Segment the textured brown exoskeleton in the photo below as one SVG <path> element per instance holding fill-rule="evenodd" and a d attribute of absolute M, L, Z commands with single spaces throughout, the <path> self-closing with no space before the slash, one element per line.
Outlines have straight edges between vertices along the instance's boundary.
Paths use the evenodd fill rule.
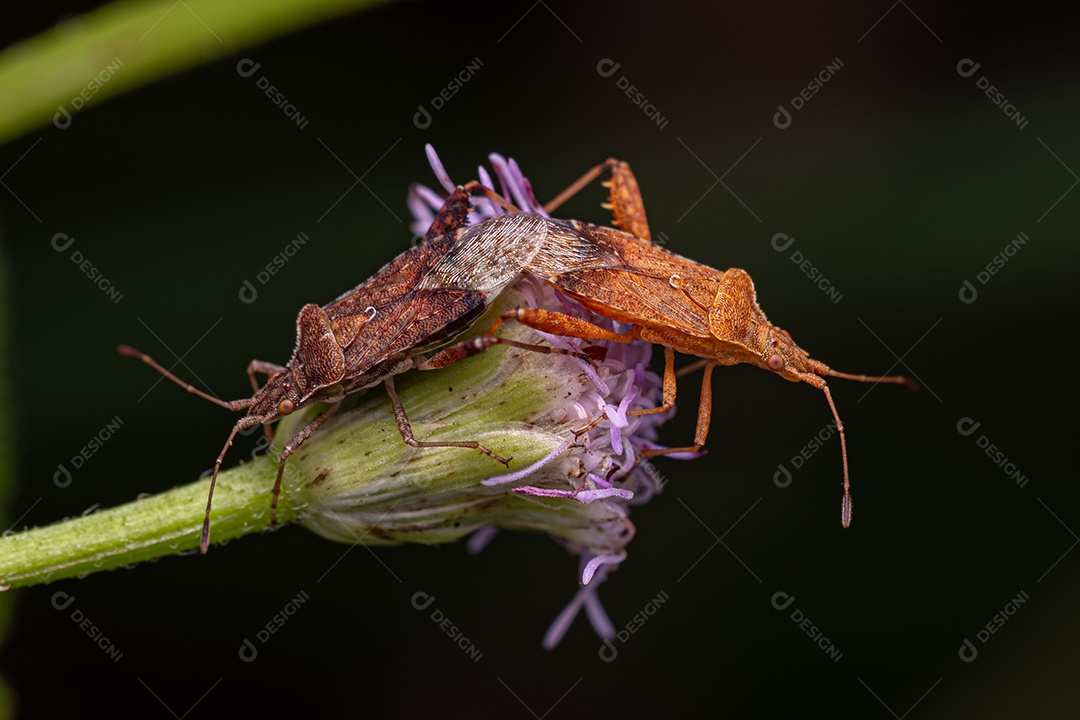
<path fill-rule="evenodd" d="M 422 242 L 394 259 L 366 282 L 325 306 L 304 305 L 297 319 L 297 343 L 292 359 L 284 366 L 254 359 L 247 370 L 256 394 L 246 399 L 224 402 L 181 381 L 147 355 L 124 345 L 118 349 L 122 354 L 140 359 L 186 390 L 233 411 L 246 410 L 246 415 L 236 423 L 214 465 L 200 545 L 203 554 L 208 550 L 210 512 L 217 475 L 225 455 L 240 429 L 269 424 L 312 403 L 330 403 L 330 407 L 301 429 L 282 449 L 271 501 L 271 524 L 276 524 L 276 508 L 286 459 L 336 411 L 347 393 L 383 383 L 391 399 L 398 427 L 405 442 L 414 447 L 459 447 L 476 449 L 505 464 L 510 462 L 474 441 L 422 442 L 414 439 L 407 416 L 394 388 L 393 376 L 414 367 L 423 370 L 441 368 L 498 343 L 538 352 L 572 354 L 591 360 L 602 359 L 602 349 L 590 348 L 583 354 L 492 337 L 472 338 L 447 347 L 427 359 L 423 354 L 445 344 L 470 327 L 489 307 L 498 294 L 515 281 L 545 241 L 547 220 L 539 215 L 520 213 L 506 214 L 466 228 L 471 192 L 480 192 L 503 204 L 502 198 L 475 182 L 459 187 L 450 195 Z M 259 388 L 255 374 L 266 374 L 269 380 Z"/>
<path fill-rule="evenodd" d="M 578 338 L 627 342 L 638 340 L 664 345 L 666 361 L 662 407 L 630 411 L 630 416 L 666 411 L 673 406 L 676 395 L 675 351 L 704 358 L 704 373 L 693 446 L 646 450 L 643 457 L 699 450 L 706 441 L 711 417 L 711 373 L 714 366 L 749 363 L 772 372 L 789 381 L 804 382 L 824 391 L 840 434 L 843 464 L 842 525 L 848 528 L 852 513 L 846 442 L 842 424 L 825 377 L 835 377 L 867 382 L 901 383 L 915 390 L 919 385 L 902 376 L 877 377 L 836 372 L 795 344 L 790 334 L 770 323 L 758 304 L 752 278 L 742 269 L 719 271 L 666 250 L 652 243 L 641 197 L 635 178 L 626 163 L 610 160 L 587 173 L 581 180 L 544 207 L 549 212 L 607 168 L 612 171 L 608 209 L 612 210 L 619 230 L 578 221 L 548 220 L 544 244 L 526 268 L 596 314 L 634 326 L 622 335 L 562 313 L 529 307 L 505 313 L 489 331 L 490 335 L 505 319 L 514 319 L 545 332 Z"/>

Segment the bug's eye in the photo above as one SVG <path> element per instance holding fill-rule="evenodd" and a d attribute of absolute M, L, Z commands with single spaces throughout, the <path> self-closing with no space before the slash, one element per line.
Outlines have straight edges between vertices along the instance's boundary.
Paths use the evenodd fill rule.
<path fill-rule="evenodd" d="M 291 414 L 296 408 L 294 402 L 288 399 L 284 399 L 279 404 L 277 408 L 278 414 L 283 416 Z"/>
<path fill-rule="evenodd" d="M 778 354 L 773 354 L 767 362 L 768 369 L 778 372 L 784 369 L 784 359 Z"/>

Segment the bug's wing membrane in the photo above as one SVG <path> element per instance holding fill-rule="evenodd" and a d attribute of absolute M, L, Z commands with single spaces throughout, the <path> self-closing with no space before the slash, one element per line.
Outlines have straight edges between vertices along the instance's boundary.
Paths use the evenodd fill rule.
<path fill-rule="evenodd" d="M 535 213 L 513 213 L 495 217 L 482 223 L 464 228 L 453 234 L 454 241 L 438 262 L 432 265 L 417 285 L 422 289 L 436 290 L 450 288 L 475 290 L 485 293 L 491 301 L 518 278 L 526 267 L 545 244 L 550 220 Z"/>

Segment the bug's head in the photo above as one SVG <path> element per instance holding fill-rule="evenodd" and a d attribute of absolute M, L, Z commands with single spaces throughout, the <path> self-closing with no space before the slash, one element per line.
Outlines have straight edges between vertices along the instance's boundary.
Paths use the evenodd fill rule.
<path fill-rule="evenodd" d="M 825 385 L 824 377 L 835 377 L 864 382 L 902 384 L 913 390 L 919 389 L 919 383 L 903 376 L 873 376 L 840 372 L 834 370 L 826 364 L 810 357 L 808 353 L 796 344 L 787 331 L 771 325 L 766 329 L 758 365 L 779 375 L 785 379 L 795 382 L 806 382 L 820 389 Z"/>
<path fill-rule="evenodd" d="M 796 344 L 788 332 L 770 324 L 765 331 L 765 336 L 762 342 L 759 366 L 793 382 L 806 381 L 806 376 L 819 374 L 824 365 L 811 359 L 808 353 Z"/>
<path fill-rule="evenodd" d="M 286 369 L 271 376 L 263 387 L 257 392 L 247 415 L 260 417 L 263 423 L 271 422 L 291 413 L 297 410 L 305 404 L 305 399 L 302 395 L 290 369 Z"/>

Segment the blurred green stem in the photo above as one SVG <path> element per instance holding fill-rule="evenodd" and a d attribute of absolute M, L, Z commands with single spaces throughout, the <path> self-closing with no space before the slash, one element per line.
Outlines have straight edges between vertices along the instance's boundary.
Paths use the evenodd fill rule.
<path fill-rule="evenodd" d="M 178 488 L 120 506 L 16 534 L 0 537 L 0 587 L 6 588 L 32 585 L 123 566 L 195 549 L 199 546 L 202 522 L 202 512 L 209 487 L 209 477 Z M 260 456 L 253 461 L 220 473 L 214 497 L 211 538 L 215 543 L 266 529 L 268 525 L 269 493 L 276 471 L 276 459 Z M 278 519 L 283 524 L 295 521 L 297 514 L 287 495 L 283 493 L 278 506 Z"/>
<path fill-rule="evenodd" d="M 115 2 L 81 16 L 68 19 L 44 33 L 10 47 L 0 53 L 0 144 L 51 121 L 63 105 L 69 114 L 130 89 L 271 38 L 359 8 L 378 5 L 385 0 L 156 0 L 137 2 L 130 0 Z"/>

